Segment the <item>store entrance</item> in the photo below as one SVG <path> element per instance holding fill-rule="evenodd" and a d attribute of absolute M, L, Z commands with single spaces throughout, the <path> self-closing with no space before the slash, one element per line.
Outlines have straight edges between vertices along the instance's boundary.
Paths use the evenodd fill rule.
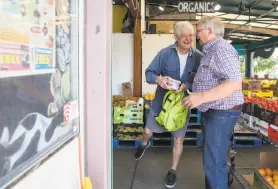
<path fill-rule="evenodd" d="M 146 128 L 155 130 L 156 120 L 149 117 L 157 117 L 160 111 L 154 116 L 154 111 L 158 110 L 157 106 L 163 106 L 162 101 L 158 103 L 159 93 L 157 88 L 159 81 L 154 75 L 159 76 L 165 74 L 174 78 L 178 67 L 173 68 L 174 60 L 179 60 L 177 66 L 182 66 L 182 54 L 175 53 L 176 59 L 171 59 L 171 65 L 166 63 L 170 59 L 165 52 L 178 40 L 174 37 L 176 33 L 177 23 L 187 21 L 193 26 L 194 34 L 184 33 L 185 43 L 190 45 L 192 49 L 205 53 L 202 36 L 210 32 L 212 26 L 201 28 L 199 20 L 207 16 L 215 16 L 220 18 L 225 28 L 223 38 L 225 45 L 223 55 L 231 46 L 236 54 L 235 65 L 232 69 L 238 69 L 242 86 L 241 92 L 244 98 L 240 116 L 233 130 L 227 159 L 227 175 L 229 188 L 239 189 L 244 188 L 278 188 L 277 172 L 278 164 L 271 161 L 277 154 L 260 152 L 275 152 L 278 142 L 278 48 L 278 2 L 269 0 L 259 1 L 251 0 L 240 0 L 232 1 L 222 0 L 215 2 L 204 1 L 196 2 L 163 1 L 153 0 L 144 1 L 140 0 L 130 0 L 118 1 L 114 0 L 113 9 L 112 58 L 112 114 L 113 168 L 113 188 L 118 189 L 126 188 L 130 189 L 149 188 L 154 189 L 165 188 L 205 188 L 205 175 L 203 169 L 204 130 L 202 122 L 202 111 L 199 107 L 191 109 L 185 134 L 181 137 L 183 152 L 178 162 L 178 166 L 172 165 L 175 164 L 173 152 L 178 141 L 175 136 L 168 131 L 154 133 L 147 144 L 148 148 L 139 155 L 138 149 L 148 134 Z M 171 170 L 176 176 L 175 184 L 167 184 L 166 180 Z M 227 67 L 219 68 L 219 73 L 228 68 L 229 56 L 223 61 Z M 217 76 L 213 76 L 204 88 L 212 83 Z M 197 74 L 198 69 L 194 72 L 191 67 L 190 73 Z M 205 59 L 198 62 L 205 65 Z M 187 70 L 186 64 L 192 60 L 187 61 L 183 70 Z M 186 25 L 187 33 L 191 26 Z M 175 49 L 179 52 L 179 47 L 172 46 Z M 204 74 L 213 70 L 206 70 Z M 166 68 L 160 65 L 167 64 Z M 162 59 L 167 56 L 166 60 Z"/>

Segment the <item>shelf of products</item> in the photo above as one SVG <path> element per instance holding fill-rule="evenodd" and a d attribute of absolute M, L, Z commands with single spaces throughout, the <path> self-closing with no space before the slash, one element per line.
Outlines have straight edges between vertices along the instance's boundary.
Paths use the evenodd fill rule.
<path fill-rule="evenodd" d="M 249 127 L 243 124 L 245 123 L 241 122 L 239 124 L 243 127 L 256 134 L 261 138 L 269 143 L 273 145 L 277 148 L 278 148 L 278 142 L 276 142 L 262 134 L 260 131 L 256 131 L 256 130 Z"/>

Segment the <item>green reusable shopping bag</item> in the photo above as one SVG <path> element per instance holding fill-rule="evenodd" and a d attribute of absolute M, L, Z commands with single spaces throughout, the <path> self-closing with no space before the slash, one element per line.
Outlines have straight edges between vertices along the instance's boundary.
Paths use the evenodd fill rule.
<path fill-rule="evenodd" d="M 163 100 L 162 107 L 162 108 L 159 114 L 156 118 L 157 123 L 162 126 L 168 131 L 175 131 L 180 129 L 183 128 L 186 122 L 188 113 L 188 108 L 184 107 L 181 103 L 183 98 L 184 98 L 184 92 L 177 93 L 177 94 L 173 91 L 169 90 L 165 95 Z"/>

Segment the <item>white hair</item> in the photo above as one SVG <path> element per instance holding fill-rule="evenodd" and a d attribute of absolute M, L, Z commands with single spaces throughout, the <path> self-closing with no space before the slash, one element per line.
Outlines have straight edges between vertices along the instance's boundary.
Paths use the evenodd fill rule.
<path fill-rule="evenodd" d="M 182 32 L 186 30 L 187 31 L 189 31 L 193 33 L 194 35 L 194 28 L 192 24 L 190 22 L 186 21 L 179 21 L 181 22 L 177 22 L 174 27 L 174 35 L 178 37 L 182 34 Z"/>
<path fill-rule="evenodd" d="M 225 32 L 225 30 L 224 25 L 219 17 L 213 16 L 207 16 L 203 17 L 198 21 L 197 26 L 203 26 L 205 30 L 206 29 L 211 29 L 212 32 L 218 37 L 223 37 Z"/>

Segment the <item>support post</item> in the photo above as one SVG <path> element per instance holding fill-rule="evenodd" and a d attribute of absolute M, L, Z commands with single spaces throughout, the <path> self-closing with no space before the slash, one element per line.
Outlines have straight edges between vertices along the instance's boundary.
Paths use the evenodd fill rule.
<path fill-rule="evenodd" d="M 134 69 L 133 88 L 133 96 L 140 97 L 142 94 L 142 70 L 141 51 L 141 41 L 142 37 L 141 26 L 141 20 L 142 16 L 140 14 L 141 0 L 139 2 L 140 8 L 139 6 L 137 10 L 139 14 L 138 15 L 135 19 L 134 28 Z"/>

